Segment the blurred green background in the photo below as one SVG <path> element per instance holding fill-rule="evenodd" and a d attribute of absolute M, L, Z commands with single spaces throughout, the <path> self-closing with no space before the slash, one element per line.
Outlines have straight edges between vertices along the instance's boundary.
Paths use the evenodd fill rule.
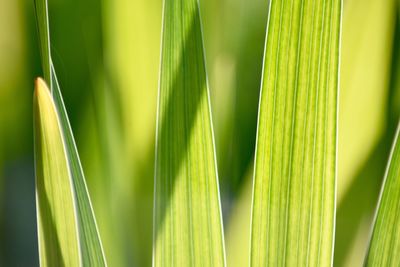
<path fill-rule="evenodd" d="M 85 172 L 109 266 L 151 266 L 154 148 L 162 8 L 162 0 L 49 0 L 50 25 L 53 59 Z M 367 245 L 372 220 L 384 172 L 400 111 L 400 6 L 397 0 L 344 0 L 343 10 L 339 116 L 336 244 L 334 266 L 361 266 Z M 208 76 L 211 94 L 228 262 L 229 266 L 247 266 L 251 195 L 252 162 L 254 151 L 258 101 L 268 5 L 268 0 L 200 0 Z M 41 74 L 37 34 L 33 0 L 0 0 L 0 266 L 38 266 L 34 185 L 32 105 L 33 79 Z"/>

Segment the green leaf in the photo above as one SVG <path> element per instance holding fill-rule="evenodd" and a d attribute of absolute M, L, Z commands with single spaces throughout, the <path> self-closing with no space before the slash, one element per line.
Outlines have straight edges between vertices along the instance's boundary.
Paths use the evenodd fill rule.
<path fill-rule="evenodd" d="M 36 14 L 41 50 L 42 61 L 45 77 L 48 76 L 50 80 L 46 80 L 51 86 L 52 97 L 59 117 L 58 118 L 61 131 L 67 162 L 72 183 L 72 188 L 69 188 L 72 192 L 76 202 L 74 215 L 78 224 L 79 242 L 79 252 L 83 266 L 106 266 L 106 262 L 91 203 L 84 176 L 76 146 L 66 110 L 63 101 L 60 89 L 51 59 L 50 46 L 50 40 L 47 7 L 47 0 L 35 0 Z M 42 240 L 39 240 L 39 246 L 43 246 Z M 50 164 L 53 162 L 49 162 L 45 164 Z"/>
<path fill-rule="evenodd" d="M 264 60 L 264 66 L 259 111 L 254 181 L 251 242 L 251 266 L 332 266 L 335 212 L 336 156 L 337 132 L 338 71 L 341 13 L 341 0 L 286 0 L 280 1 L 272 0 L 270 4 Z"/>
<path fill-rule="evenodd" d="M 47 81 L 50 85 L 50 89 L 52 89 L 51 72 L 51 63 L 50 40 L 49 30 L 48 23 L 49 25 L 48 18 L 48 9 L 47 0 L 34 0 L 35 8 L 35 12 L 38 32 L 39 36 L 40 48 L 40 52 L 45 81 Z"/>
<path fill-rule="evenodd" d="M 37 78 L 35 89 L 34 111 L 35 113 L 35 155 L 36 177 L 36 193 L 40 264 L 42 266 L 78 266 L 81 261 L 79 250 L 78 225 L 75 214 L 75 200 L 72 188 L 72 182 L 61 128 L 55 105 L 48 89 L 43 80 Z"/>
<path fill-rule="evenodd" d="M 378 206 L 373 230 L 368 252 L 365 263 L 365 266 L 400 266 L 400 223 L 399 221 L 400 213 L 400 146 L 399 133 L 400 127 L 399 127 L 396 134 L 395 142 L 393 146 L 383 184 Z"/>
<path fill-rule="evenodd" d="M 199 9 L 197 0 L 165 0 L 162 43 L 162 52 L 159 93 L 156 152 L 155 195 L 153 261 L 153 266 L 225 266 L 225 260 L 221 213 L 215 156 L 208 87 L 205 66 Z"/>
<path fill-rule="evenodd" d="M 64 145 L 66 146 L 68 161 L 73 183 L 73 188 L 75 195 L 77 204 L 76 207 L 76 213 L 79 225 L 80 246 L 82 255 L 82 259 L 84 266 L 106 266 L 106 262 L 98 230 L 96 221 L 90 199 L 78 153 L 71 128 L 66 111 L 57 79 L 55 74 L 53 65 L 51 65 L 51 75 L 54 87 L 53 90 L 53 98 L 59 114 L 60 122 L 65 142 Z"/>

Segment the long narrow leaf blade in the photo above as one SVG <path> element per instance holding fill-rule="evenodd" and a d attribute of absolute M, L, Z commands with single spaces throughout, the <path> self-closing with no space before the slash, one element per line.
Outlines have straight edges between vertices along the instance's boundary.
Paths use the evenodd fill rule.
<path fill-rule="evenodd" d="M 398 128 L 394 144 L 388 164 L 387 170 L 384 181 L 376 215 L 374 227 L 365 264 L 365 266 L 400 266 L 400 208 L 400 151 L 399 128 Z"/>
<path fill-rule="evenodd" d="M 37 26 L 39 37 L 40 53 L 44 75 L 44 79 L 49 83 L 51 89 L 52 89 L 51 78 L 51 67 L 50 44 L 49 34 L 48 19 L 48 9 L 47 0 L 34 0 Z"/>
<path fill-rule="evenodd" d="M 105 266 L 106 262 L 103 249 L 98 231 L 97 225 L 87 187 L 83 171 L 71 128 L 65 106 L 64 105 L 60 89 L 52 62 L 51 64 L 51 75 L 53 87 L 53 98 L 59 114 L 61 126 L 63 133 L 67 154 L 69 164 L 73 183 L 75 196 L 77 200 L 77 214 L 79 226 L 80 243 L 83 263 L 86 266 Z"/>
<path fill-rule="evenodd" d="M 56 76 L 51 58 L 50 45 L 50 38 L 48 20 L 48 15 L 47 0 L 35 0 L 36 14 L 41 50 L 42 62 L 45 75 L 46 80 L 50 85 L 53 100 L 55 104 L 59 116 L 61 131 L 65 143 L 68 165 L 72 179 L 72 191 L 76 200 L 76 206 L 75 215 L 77 218 L 79 234 L 79 242 L 80 252 L 83 266 L 106 266 L 106 262 L 92 206 L 87 188 L 83 171 L 76 146 L 66 110 L 63 101 L 60 88 Z"/>
<path fill-rule="evenodd" d="M 340 35 L 341 0 L 271 0 L 270 5 L 264 60 L 263 78 L 260 98 L 255 167 L 251 243 L 251 266 L 330 266 L 332 261 L 335 209 L 336 152 L 339 43 Z"/>
<path fill-rule="evenodd" d="M 225 266 L 222 224 L 218 183 L 215 158 L 208 89 L 204 57 L 198 0 L 165 0 L 162 45 L 162 52 L 159 95 L 155 185 L 155 214 L 153 256 L 153 266 Z"/>
<path fill-rule="evenodd" d="M 60 127 L 59 120 L 55 106 L 49 91 L 43 80 L 39 79 L 36 82 L 34 107 L 35 115 L 35 153 L 36 175 L 36 193 L 40 262 L 41 266 L 78 266 L 81 260 L 79 249 L 78 226 L 75 214 L 75 202 L 72 190 L 72 182 L 61 128 Z"/>

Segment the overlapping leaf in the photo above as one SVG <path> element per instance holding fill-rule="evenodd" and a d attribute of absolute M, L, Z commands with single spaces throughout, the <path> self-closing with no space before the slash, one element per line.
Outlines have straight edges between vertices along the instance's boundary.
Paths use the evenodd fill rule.
<path fill-rule="evenodd" d="M 208 87 L 205 67 L 199 9 L 197 0 L 165 0 L 162 43 L 162 53 L 159 95 L 155 185 L 155 222 L 154 229 L 153 262 L 154 266 L 224 266 L 225 262 L 220 204 L 211 119 Z"/>
<path fill-rule="evenodd" d="M 264 68 L 260 104 L 256 151 L 251 240 L 251 266 L 330 266 L 332 262 L 335 208 L 336 152 L 339 45 L 340 34 L 341 0 L 285 0 L 281 1 L 271 0 L 270 5 L 264 60 Z"/>
<path fill-rule="evenodd" d="M 94 215 L 86 185 L 83 172 L 66 111 L 59 86 L 51 59 L 47 4 L 46 0 L 35 0 L 36 16 L 40 42 L 42 61 L 45 78 L 50 85 L 50 89 L 57 113 L 64 147 L 69 173 L 73 186 L 67 189 L 71 191 L 76 202 L 74 213 L 69 215 L 74 217 L 77 222 L 79 237 L 79 250 L 77 253 L 81 256 L 81 261 L 84 266 L 102 266 L 106 265 L 105 259 Z M 59 220 L 58 215 L 52 213 L 47 215 L 54 220 Z M 49 229 L 45 226 L 44 231 L 44 237 Z M 63 232 L 59 234 L 70 235 L 74 233 Z M 45 246 L 40 239 L 39 242 L 39 247 Z M 70 248 L 60 247 L 61 250 Z M 51 161 L 46 163 L 48 165 L 52 163 Z M 62 238 L 60 235 L 56 238 Z M 53 166 L 45 166 L 50 168 Z"/>
<path fill-rule="evenodd" d="M 72 182 L 61 128 L 55 105 L 48 89 L 43 80 L 39 79 L 36 82 L 34 106 L 35 120 L 35 154 L 36 176 L 36 190 L 37 212 L 40 261 L 41 266 L 76 266 L 80 265 L 81 257 L 79 250 L 78 225 L 76 220 L 75 211 L 75 198 L 72 189 Z"/>

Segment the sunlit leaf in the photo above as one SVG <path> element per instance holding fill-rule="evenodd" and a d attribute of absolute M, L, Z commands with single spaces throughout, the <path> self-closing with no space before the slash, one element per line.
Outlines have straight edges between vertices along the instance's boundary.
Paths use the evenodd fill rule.
<path fill-rule="evenodd" d="M 255 166 L 251 243 L 251 266 L 291 266 L 296 265 L 319 266 L 332 266 L 335 209 L 336 158 L 337 128 L 338 71 L 341 9 L 341 0 L 329 0 L 277 1 L 271 0 L 270 5 L 264 60 L 264 68 L 259 111 Z"/>
<path fill-rule="evenodd" d="M 400 266 L 400 223 L 399 219 L 400 215 L 400 153 L 399 128 L 398 128 L 388 165 L 387 170 L 383 184 L 375 220 L 375 222 L 369 249 L 365 264 L 367 266 Z"/>
<path fill-rule="evenodd" d="M 225 262 L 222 225 L 218 184 L 211 119 L 208 87 L 205 66 L 199 9 L 197 0 L 165 0 L 162 43 L 162 54 L 160 79 L 156 152 L 155 197 L 155 215 L 153 256 L 154 266 L 224 266 Z"/>
<path fill-rule="evenodd" d="M 51 59 L 47 4 L 47 0 L 35 0 L 36 15 L 40 42 L 42 61 L 45 77 L 50 85 L 50 89 L 55 106 L 57 111 L 60 130 L 63 140 L 63 144 L 69 172 L 71 178 L 72 186 L 69 190 L 71 190 L 76 202 L 74 214 L 78 226 L 79 240 L 79 255 L 84 266 L 106 266 L 104 254 L 90 200 L 84 176 L 79 157 L 66 111 L 52 61 Z M 39 240 L 39 246 L 41 246 L 42 240 Z"/>
<path fill-rule="evenodd" d="M 36 182 L 36 193 L 40 262 L 41 266 L 78 266 L 81 261 L 79 250 L 78 225 L 75 214 L 75 201 L 72 186 L 72 182 L 61 128 L 55 105 L 48 89 L 43 80 L 39 79 L 36 81 L 34 107 L 35 119 L 35 148 Z"/>

